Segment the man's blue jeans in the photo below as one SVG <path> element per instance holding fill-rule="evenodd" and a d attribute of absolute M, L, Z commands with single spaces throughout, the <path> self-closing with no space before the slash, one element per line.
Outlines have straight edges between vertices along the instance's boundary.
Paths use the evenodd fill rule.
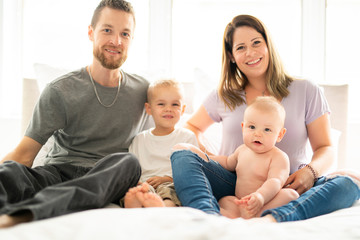
<path fill-rule="evenodd" d="M 235 194 L 236 174 L 225 169 L 218 163 L 212 160 L 204 161 L 202 158 L 188 150 L 181 150 L 175 152 L 171 155 L 171 159 L 174 183 L 177 194 L 183 206 L 187 206 L 199 209 L 211 214 L 220 214 L 220 209 L 217 201 L 222 197 Z M 352 206 L 357 199 L 358 201 L 360 194 L 360 190 L 358 185 L 348 177 L 344 176 L 338 176 L 330 179 L 323 177 L 316 182 L 315 186 L 300 196 L 297 200 L 293 201 L 286 205 L 281 207 L 265 211 L 263 215 L 268 214 L 272 214 L 277 221 L 290 221 L 306 219 L 328 213 L 340 209 Z"/>
<path fill-rule="evenodd" d="M 42 219 L 66 214 L 84 210 L 103 207 L 112 202 L 118 202 L 123 197 L 130 187 L 136 186 L 141 174 L 140 164 L 134 155 L 127 153 L 119 153 L 109 155 L 97 162 L 94 167 L 83 167 L 70 165 L 65 163 L 41 166 L 34 168 L 29 168 L 23 165 L 13 161 L 7 161 L 0 165 L 0 214 L 6 214 L 11 215 L 29 211 L 33 214 L 34 220 Z"/>

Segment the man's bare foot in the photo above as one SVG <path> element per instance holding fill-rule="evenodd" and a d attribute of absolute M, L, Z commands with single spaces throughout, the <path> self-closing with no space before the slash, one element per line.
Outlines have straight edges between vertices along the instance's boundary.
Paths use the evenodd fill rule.
<path fill-rule="evenodd" d="M 137 199 L 142 203 L 142 206 L 147 207 L 165 207 L 165 204 L 161 197 L 154 193 L 150 192 L 142 193 L 144 192 L 137 192 L 136 195 Z"/>
<path fill-rule="evenodd" d="M 21 223 L 29 222 L 33 220 L 33 216 L 31 212 L 25 212 L 25 213 L 17 215 L 12 216 L 8 215 L 0 215 L 0 228 L 6 228 L 14 226 Z"/>

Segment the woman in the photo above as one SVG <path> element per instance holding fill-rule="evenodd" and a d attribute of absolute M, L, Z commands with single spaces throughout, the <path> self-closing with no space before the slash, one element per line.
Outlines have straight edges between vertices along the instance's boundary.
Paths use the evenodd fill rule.
<path fill-rule="evenodd" d="M 284 186 L 295 189 L 301 195 L 300 198 L 282 207 L 264 212 L 270 220 L 287 221 L 305 219 L 350 206 L 359 198 L 360 192 L 359 187 L 355 182 L 359 175 L 343 176 L 338 176 L 331 178 L 318 178 L 331 166 L 334 156 L 330 135 L 329 107 L 323 94 L 317 86 L 309 81 L 296 79 L 286 74 L 266 28 L 263 23 L 254 17 L 247 15 L 238 15 L 227 26 L 224 34 L 222 60 L 222 73 L 218 89 L 210 94 L 196 113 L 191 117 L 186 126 L 196 134 L 201 144 L 201 134 L 214 122 L 222 122 L 223 128 L 223 136 L 219 155 L 229 155 L 234 152 L 237 147 L 243 143 L 241 124 L 246 106 L 259 96 L 273 96 L 279 100 L 286 110 L 286 119 L 285 126 L 287 133 L 282 141 L 277 146 L 282 150 L 287 153 L 290 159 L 291 174 Z M 191 152 L 191 147 L 183 145 L 174 147 L 179 151 L 174 152 L 172 156 L 173 177 L 176 191 L 183 205 L 197 208 L 209 213 L 220 214 L 218 200 L 227 195 L 234 195 L 236 175 L 224 169 L 217 163 L 211 160 L 205 161 L 195 153 Z M 306 145 L 308 139 L 314 152 L 311 160 L 306 158 Z M 208 151 L 201 145 L 202 151 Z"/>

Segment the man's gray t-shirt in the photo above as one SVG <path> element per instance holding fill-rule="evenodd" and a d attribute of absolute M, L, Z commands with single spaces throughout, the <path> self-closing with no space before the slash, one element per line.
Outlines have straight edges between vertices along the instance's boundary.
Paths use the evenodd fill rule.
<path fill-rule="evenodd" d="M 149 82 L 137 75 L 133 75 L 122 72 L 123 77 L 119 94 L 117 99 L 114 105 L 108 108 L 101 105 L 96 97 L 95 92 L 86 68 L 69 73 L 53 81 L 44 89 L 38 102 L 35 107 L 33 116 L 25 135 L 35 140 L 41 144 L 45 144 L 49 137 L 53 136 L 55 141 L 53 146 L 47 156 L 46 163 L 66 162 L 77 165 L 86 166 L 91 166 L 98 160 L 109 154 L 119 152 L 127 152 L 130 144 L 134 136 L 142 130 L 147 118 L 144 108 Z M 113 101 L 117 92 L 117 87 L 113 88 L 103 86 L 94 82 L 101 101 L 104 105 L 110 105 Z"/>

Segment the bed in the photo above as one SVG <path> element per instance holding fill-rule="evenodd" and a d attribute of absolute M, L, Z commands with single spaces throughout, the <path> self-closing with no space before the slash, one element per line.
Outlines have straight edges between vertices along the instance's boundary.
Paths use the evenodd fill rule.
<path fill-rule="evenodd" d="M 17 239 L 21 240 L 66 239 L 85 239 L 89 240 L 94 239 L 108 240 L 113 239 L 118 239 L 177 240 L 206 240 L 229 239 L 302 239 L 325 239 L 329 240 L 334 239 L 360 239 L 360 202 L 357 202 L 353 207 L 341 210 L 325 215 L 302 221 L 279 223 L 258 222 L 257 220 L 229 219 L 225 217 L 209 215 L 199 210 L 185 207 L 171 208 L 159 208 L 125 209 L 111 207 L 86 211 L 35 222 L 21 224 L 11 228 L 0 231 L 0 239 L 13 240 Z"/>
<path fill-rule="evenodd" d="M 239 219 L 231 220 L 225 217 L 210 215 L 198 210 L 186 207 L 168 208 L 123 209 L 113 205 L 100 209 L 89 210 L 44 220 L 21 224 L 11 228 L 0 230 L 0 239 L 12 240 L 19 239 L 23 240 L 32 239 L 40 240 L 45 239 L 126 239 L 174 239 L 189 240 L 194 239 L 198 240 L 227 239 L 319 239 L 360 239 L 360 200 L 350 208 L 339 210 L 329 214 L 302 221 L 279 223 L 260 222 L 256 219 L 247 220 Z M 331 107 L 335 113 L 337 108 L 341 113 L 331 115 L 333 125 L 341 135 L 337 135 L 335 141 L 339 143 L 338 152 L 338 158 L 342 160 L 346 153 L 343 146 L 346 142 L 346 123 L 346 106 L 347 86 L 323 86 Z M 25 79 L 24 84 L 23 118 L 24 130 L 30 117 L 33 106 L 38 96 L 39 90 L 35 80 Z M 340 160 L 335 168 L 342 165 Z"/>

